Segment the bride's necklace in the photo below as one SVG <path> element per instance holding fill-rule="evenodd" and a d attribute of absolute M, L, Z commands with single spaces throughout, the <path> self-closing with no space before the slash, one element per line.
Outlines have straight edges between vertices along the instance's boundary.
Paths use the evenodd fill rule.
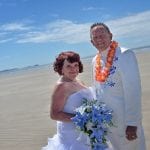
<path fill-rule="evenodd" d="M 95 74 L 95 80 L 101 82 L 105 82 L 108 77 L 110 73 L 110 68 L 112 67 L 113 61 L 115 55 L 116 49 L 118 45 L 118 43 L 116 41 L 112 41 L 111 46 L 110 44 L 110 49 L 108 51 L 106 61 L 104 68 L 101 63 L 101 56 L 99 52 L 96 56 Z"/>

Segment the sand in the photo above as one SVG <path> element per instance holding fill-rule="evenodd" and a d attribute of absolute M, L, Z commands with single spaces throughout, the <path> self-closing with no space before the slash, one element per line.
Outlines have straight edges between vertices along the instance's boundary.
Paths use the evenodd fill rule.
<path fill-rule="evenodd" d="M 40 150 L 42 146 L 47 145 L 47 138 L 56 133 L 56 122 L 50 119 L 49 114 L 50 99 L 53 89 L 55 82 L 58 78 L 58 75 L 55 74 L 49 64 L 44 66 L 21 70 L 16 72 L 12 72 L 3 74 L 0 74 L 0 150 Z M 137 56 L 141 75 L 142 89 L 142 103 L 143 123 L 145 134 L 146 139 L 147 149 L 150 149 L 150 103 L 150 60 L 150 52 L 137 53 Z M 86 85 L 91 85 L 91 73 L 91 68 L 89 68 L 90 59 L 85 59 L 84 64 L 85 72 L 79 76 L 81 80 L 83 80 Z"/>

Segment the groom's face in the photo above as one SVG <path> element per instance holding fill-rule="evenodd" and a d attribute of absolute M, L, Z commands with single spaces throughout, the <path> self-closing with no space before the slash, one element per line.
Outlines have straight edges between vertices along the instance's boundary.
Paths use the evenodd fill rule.
<path fill-rule="evenodd" d="M 112 35 L 105 27 L 101 26 L 95 26 L 91 31 L 91 41 L 94 46 L 100 51 L 103 51 L 107 49 L 107 46 L 108 48 L 111 42 L 112 36 Z"/>

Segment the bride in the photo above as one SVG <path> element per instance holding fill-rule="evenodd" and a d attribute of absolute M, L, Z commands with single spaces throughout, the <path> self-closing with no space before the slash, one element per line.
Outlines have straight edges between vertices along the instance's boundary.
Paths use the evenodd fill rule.
<path fill-rule="evenodd" d="M 82 136 L 79 140 L 80 131 L 76 130 L 75 126 L 71 120 L 71 118 L 75 116 L 75 109 L 81 105 L 83 100 L 83 98 L 92 99 L 94 98 L 94 94 L 92 94 L 92 90 L 88 88 L 81 82 L 75 77 L 77 77 L 79 73 L 83 72 L 83 66 L 80 57 L 77 53 L 70 51 L 66 51 L 68 52 L 63 52 L 59 54 L 54 63 L 53 68 L 54 66 L 54 71 L 58 73 L 60 77 L 55 87 L 55 89 L 52 95 L 51 110 L 50 114 L 52 119 L 57 120 L 57 132 L 53 137 L 48 139 L 48 143 L 47 146 L 43 147 L 42 150 L 91 150 L 91 148 L 87 141 L 87 137 L 86 135 L 82 135 Z M 112 148 L 107 148 L 107 150 L 112 150 Z"/>

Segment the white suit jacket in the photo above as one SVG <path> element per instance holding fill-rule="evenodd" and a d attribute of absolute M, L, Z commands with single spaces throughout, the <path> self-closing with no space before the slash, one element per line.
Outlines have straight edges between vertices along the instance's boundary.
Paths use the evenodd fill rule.
<path fill-rule="evenodd" d="M 120 48 L 118 47 L 116 50 L 116 56 L 114 59 L 113 65 L 112 69 L 110 73 L 111 73 L 106 82 L 107 83 L 102 83 L 95 81 L 95 61 L 96 57 L 92 59 L 94 60 L 92 61 L 93 65 L 93 76 L 95 88 L 96 88 L 97 98 L 104 102 L 113 109 L 114 113 L 114 121 L 117 126 L 118 126 L 119 132 L 118 134 L 122 134 L 122 132 L 124 132 L 127 125 L 136 126 L 140 124 L 142 116 L 141 113 L 141 84 L 137 62 L 134 52 L 129 50 L 123 52 L 122 53 Z M 102 57 L 102 64 L 104 65 L 106 60 L 107 50 L 101 53 Z"/>

